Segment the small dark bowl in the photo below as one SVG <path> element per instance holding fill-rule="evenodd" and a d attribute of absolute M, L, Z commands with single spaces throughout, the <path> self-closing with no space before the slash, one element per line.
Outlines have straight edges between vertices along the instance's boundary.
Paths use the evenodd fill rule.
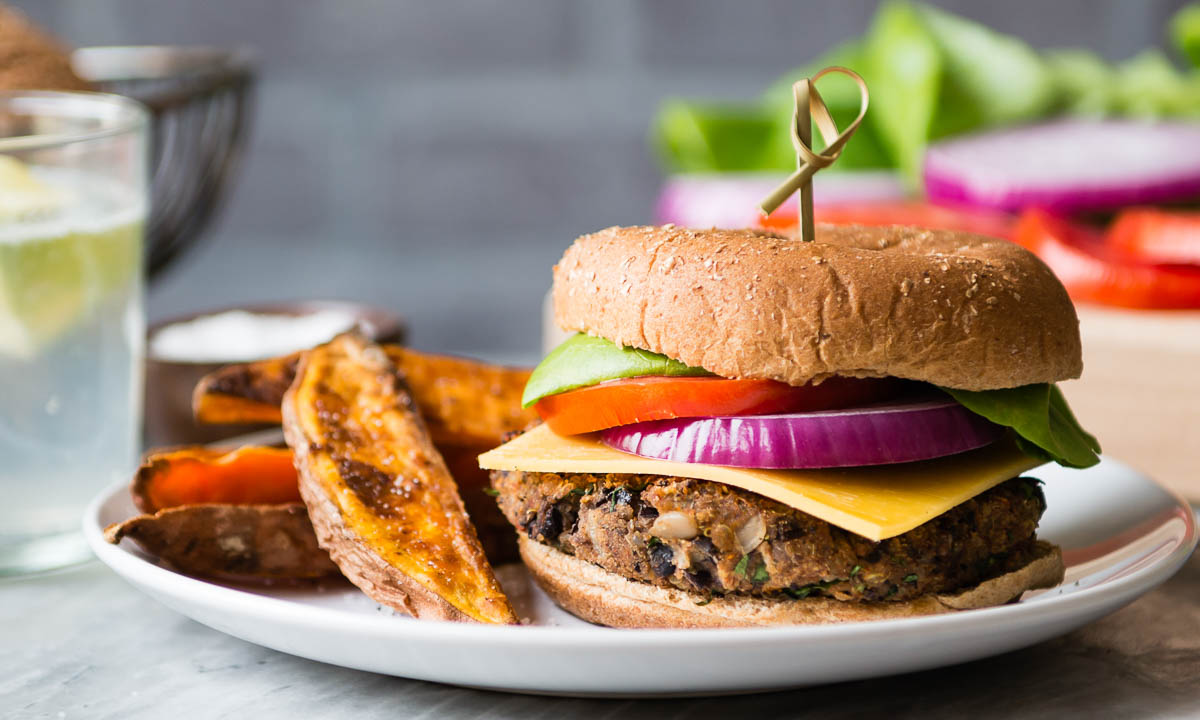
<path fill-rule="evenodd" d="M 203 361 L 193 362 L 153 358 L 148 351 L 145 363 L 145 386 L 143 443 L 145 447 L 154 447 L 209 443 L 271 427 L 267 425 L 198 425 L 193 418 L 191 403 L 193 389 L 201 377 L 231 363 Z M 206 310 L 168 319 L 151 325 L 148 330 L 148 339 L 167 326 L 209 315 L 238 310 L 254 313 L 300 316 L 324 310 L 340 310 L 357 318 L 357 329 L 378 343 L 402 343 L 406 334 L 406 325 L 402 315 L 379 308 L 346 301 L 310 300 L 304 301 L 270 303 Z"/>
<path fill-rule="evenodd" d="M 187 46 L 82 47 L 71 54 L 74 70 L 100 90 L 128 96 L 145 104 L 152 117 L 151 204 L 146 226 L 146 259 L 148 272 L 153 277 L 186 249 L 207 236 L 206 231 L 221 208 L 238 173 L 252 118 L 256 65 L 249 51 Z"/>

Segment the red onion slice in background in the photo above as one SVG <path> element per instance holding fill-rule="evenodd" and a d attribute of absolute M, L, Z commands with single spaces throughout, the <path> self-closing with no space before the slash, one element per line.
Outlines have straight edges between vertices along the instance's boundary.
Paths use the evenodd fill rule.
<path fill-rule="evenodd" d="M 924 156 L 924 179 L 926 195 L 930 202 L 1014 211 L 1034 206 L 1060 212 L 1113 210 L 1127 205 L 1162 203 L 1200 198 L 1200 124 L 1127 120 L 1066 120 L 956 138 L 931 145 Z"/>
<path fill-rule="evenodd" d="M 645 457 L 672 461 L 747 468 L 790 469 L 846 467 L 912 462 L 960 453 L 988 445 L 1004 434 L 1004 429 L 973 413 L 950 398 L 898 402 L 846 410 L 755 416 L 734 416 L 665 420 L 615 427 L 601 432 L 601 441 L 615 449 Z"/>
<path fill-rule="evenodd" d="M 685 227 L 705 228 L 710 227 L 739 228 L 760 226 L 762 218 L 757 205 L 786 179 L 788 173 L 706 173 L 668 177 L 657 200 L 656 218 L 659 223 L 672 223 Z M 814 201 L 817 206 L 899 201 L 905 197 L 904 187 L 897 173 L 889 171 L 823 172 L 814 178 Z"/>

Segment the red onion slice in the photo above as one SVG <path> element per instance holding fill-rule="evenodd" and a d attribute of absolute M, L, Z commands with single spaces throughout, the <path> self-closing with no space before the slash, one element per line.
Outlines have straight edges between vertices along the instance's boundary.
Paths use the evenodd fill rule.
<path fill-rule="evenodd" d="M 998 439 L 1005 430 L 946 397 L 921 401 L 898 402 L 845 410 L 754 416 L 730 416 L 653 421 L 602 430 L 601 440 L 612 448 L 645 457 L 671 461 L 750 468 L 791 469 L 845 467 L 911 462 L 951 455 L 982 447 Z"/>
<path fill-rule="evenodd" d="M 1190 200 L 1200 197 L 1200 125 L 1191 123 L 1132 120 L 1067 120 L 959 137 L 931 145 L 924 156 L 924 180 L 926 195 L 930 202 L 1014 211 L 1033 206 L 1064 213 L 1091 210 L 1110 210 L 1133 204 L 1151 204 Z"/>

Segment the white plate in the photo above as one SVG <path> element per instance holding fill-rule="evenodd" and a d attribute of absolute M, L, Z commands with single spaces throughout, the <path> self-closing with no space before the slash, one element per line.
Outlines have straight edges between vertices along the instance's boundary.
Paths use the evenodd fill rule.
<path fill-rule="evenodd" d="M 757 691 L 833 682 L 918 670 L 972 660 L 1027 646 L 1068 632 L 1112 612 L 1170 577 L 1190 555 L 1197 541 L 1195 517 L 1187 504 L 1149 479 L 1108 458 L 1100 466 L 1079 472 L 1048 465 L 1030 474 L 1044 479 L 1048 507 L 1038 535 L 1062 546 L 1067 566 L 1066 582 L 1056 589 L 1028 594 L 1017 604 L 938 616 L 840 625 L 720 630 L 615 630 L 589 625 L 557 609 L 534 585 L 519 564 L 500 568 L 501 580 L 520 613 L 532 626 L 500 627 L 411 620 L 383 610 L 351 586 L 329 590 L 231 587 L 190 578 L 162 567 L 130 543 L 114 546 L 102 541 L 102 527 L 135 514 L 125 484 L 112 487 L 93 502 L 84 521 L 87 539 L 100 559 L 132 584 L 177 611 L 215 629 L 276 650 L 337 665 L 391 675 L 498 690 L 576 695 L 707 694 Z"/>

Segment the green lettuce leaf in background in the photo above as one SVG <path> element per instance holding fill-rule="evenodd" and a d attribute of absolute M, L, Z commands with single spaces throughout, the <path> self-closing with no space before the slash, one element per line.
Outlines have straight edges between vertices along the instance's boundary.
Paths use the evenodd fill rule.
<path fill-rule="evenodd" d="M 926 5 L 915 5 L 915 10 L 941 53 L 945 70 L 944 82 L 966 103 L 952 105 L 946 99 L 938 105 L 933 132 L 935 136 L 943 133 L 939 126 L 943 121 L 952 131 L 961 126 L 1002 125 L 1021 122 L 1044 115 L 1055 103 L 1055 88 L 1052 76 L 1043 58 L 1027 44 L 1015 37 L 998 33 L 982 25 Z M 962 114 L 966 120 L 941 120 Z"/>
<path fill-rule="evenodd" d="M 909 3 L 892 1 L 881 6 L 866 39 L 862 66 L 860 71 L 872 92 L 872 107 L 870 111 L 879 128 L 880 136 L 891 157 L 893 167 L 898 167 L 906 177 L 913 180 L 917 176 L 924 147 L 929 137 L 942 88 L 943 58 L 932 35 L 921 19 L 915 7 Z"/>
<path fill-rule="evenodd" d="M 1194 73 L 1185 74 L 1179 71 L 1161 51 L 1147 50 L 1122 63 L 1117 66 L 1116 86 L 1118 90 L 1118 112 L 1125 115 L 1154 119 L 1161 118 L 1200 115 L 1200 78 Z"/>
<path fill-rule="evenodd" d="M 1055 50 L 1047 52 L 1046 57 L 1056 88 L 1059 109 L 1072 114 L 1105 116 L 1116 115 L 1151 119 L 1195 116 L 1200 115 L 1200 76 L 1194 71 L 1182 72 L 1159 50 L 1148 50 L 1116 65 L 1109 64 L 1094 53 L 1081 50 Z"/>
<path fill-rule="evenodd" d="M 781 170 L 794 169 L 795 162 L 777 162 L 770 155 L 771 138 L 778 122 L 763 106 L 728 103 L 700 103 L 671 98 L 661 105 L 651 128 L 651 143 L 662 163 L 674 172 L 727 172 Z"/>
<path fill-rule="evenodd" d="M 1170 22 L 1169 28 L 1170 36 L 1177 50 L 1195 67 L 1200 68 L 1200 3 L 1193 3 L 1184 7 L 1176 13 Z"/>
<path fill-rule="evenodd" d="M 738 104 L 701 103 L 675 99 L 663 104 L 652 128 L 652 139 L 667 172 L 787 171 L 796 167 L 789 132 L 792 110 L 791 83 L 828 65 L 843 65 L 861 73 L 872 91 L 871 110 L 833 170 L 897 168 L 912 186 L 918 182 L 924 150 L 931 141 L 948 136 L 1037 120 L 1057 114 L 1126 115 L 1141 117 L 1192 117 L 1200 115 L 1200 70 L 1179 71 L 1161 51 L 1152 49 L 1114 66 L 1088 51 L 1067 49 L 1039 53 L 1021 40 L 936 8 L 903 0 L 882 3 L 865 35 L 842 44 L 819 59 L 783 76 L 758 101 Z M 1200 2 L 1179 11 L 1169 26 L 1173 43 L 1192 63 L 1200 63 Z M 831 75 L 819 87 L 840 127 L 850 122 L 858 110 L 858 93 L 851 80 Z"/>
<path fill-rule="evenodd" d="M 864 67 L 862 42 L 854 41 L 837 47 L 809 65 L 786 74 L 769 87 L 762 97 L 762 105 L 774 123 L 768 141 L 768 152 L 772 162 L 784 170 L 795 170 L 796 156 L 790 137 L 794 101 L 793 88 L 794 83 L 826 67 L 839 66 L 855 69 Z M 874 169 L 884 169 L 892 167 L 890 156 L 881 144 L 872 114 L 868 113 L 850 142 L 844 147 L 838 162 L 828 168 L 827 172 Z M 860 94 L 857 84 L 849 77 L 839 74 L 830 74 L 819 81 L 819 90 L 839 129 L 848 126 L 858 114 L 860 107 Z M 826 147 L 819 133 L 814 133 L 813 146 L 818 153 Z"/>
<path fill-rule="evenodd" d="M 1053 384 L 1042 383 L 1001 390 L 969 391 L 941 388 L 969 410 L 997 424 L 1012 428 L 1018 434 L 1020 448 L 1029 454 L 1069 467 L 1082 468 L 1093 466 L 1099 462 L 1100 446 L 1096 438 L 1085 431 L 1077 421 L 1058 387 Z"/>
<path fill-rule="evenodd" d="M 940 53 L 944 70 L 938 100 L 933 111 L 933 120 L 927 140 L 958 134 L 980 128 L 1015 124 L 1044 116 L 1055 103 L 1056 97 L 1054 82 L 1046 63 L 1028 44 L 1014 37 L 997 33 L 982 25 L 926 5 L 914 5 L 916 13 Z M 924 142 L 917 160 L 918 166 L 924 151 Z"/>
<path fill-rule="evenodd" d="M 1047 66 L 1054 84 L 1060 110 L 1077 115 L 1104 116 L 1114 113 L 1119 105 L 1119 90 L 1112 81 L 1115 75 L 1115 69 L 1098 55 L 1090 51 L 1073 49 L 1049 50 L 1046 56 Z"/>

